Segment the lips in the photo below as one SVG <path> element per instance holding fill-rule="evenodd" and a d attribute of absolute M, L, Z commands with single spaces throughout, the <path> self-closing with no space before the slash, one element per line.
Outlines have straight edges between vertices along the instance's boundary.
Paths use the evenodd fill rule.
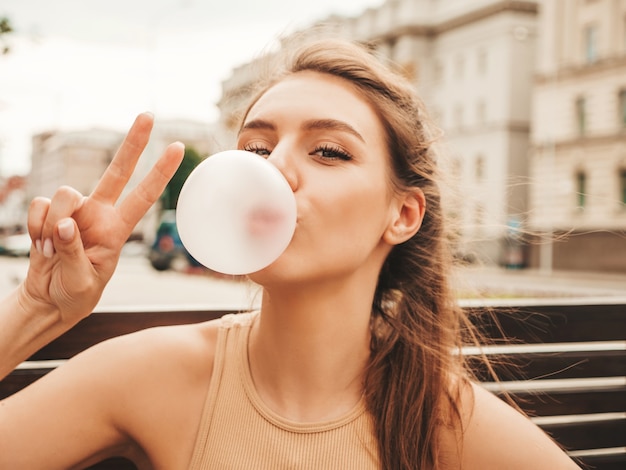
<path fill-rule="evenodd" d="M 272 208 L 262 207 L 251 209 L 246 216 L 246 226 L 248 234 L 257 237 L 264 237 L 271 236 L 279 228 L 285 217 L 282 212 Z"/>

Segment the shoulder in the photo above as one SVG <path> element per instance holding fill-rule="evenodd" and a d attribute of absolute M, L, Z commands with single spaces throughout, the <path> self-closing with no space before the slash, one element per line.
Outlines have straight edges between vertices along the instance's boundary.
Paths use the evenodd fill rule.
<path fill-rule="evenodd" d="M 85 357 L 75 359 L 90 363 L 110 371 L 113 375 L 120 376 L 131 383 L 143 379 L 150 380 L 168 378 L 169 383 L 175 378 L 185 383 L 198 380 L 206 384 L 211 377 L 220 331 L 249 326 L 253 318 L 253 314 L 231 314 L 215 320 L 201 323 L 149 328 L 138 332 L 114 338 L 93 347 L 80 355 Z"/>
<path fill-rule="evenodd" d="M 108 385 L 106 389 L 92 391 L 101 399 L 105 399 L 110 423 L 124 435 L 140 445 L 154 461 L 167 462 L 167 466 L 176 467 L 190 455 L 211 380 L 220 326 L 220 320 L 197 324 L 151 328 L 110 340 L 98 345 L 85 353 L 84 363 L 96 368 L 100 376 L 106 378 Z M 181 441 L 177 448 L 172 448 L 168 443 Z"/>
<path fill-rule="evenodd" d="M 80 354 L 70 361 L 68 365 L 73 362 L 90 363 L 107 369 L 111 368 L 115 374 L 137 373 L 136 368 L 145 369 L 149 372 L 161 370 L 181 361 L 190 364 L 196 359 L 202 357 L 205 366 L 207 357 L 213 357 L 219 326 L 219 319 L 210 322 L 173 326 L 155 327 L 113 338 L 96 345 Z"/>
<path fill-rule="evenodd" d="M 452 454 L 460 455 L 461 468 L 499 469 L 504 468 L 513 470 L 533 468 L 538 470 L 571 469 L 579 468 L 556 443 L 527 417 L 499 398 L 476 383 L 466 383 L 459 386 L 459 407 L 461 415 L 461 430 L 452 432 L 448 428 L 443 434 L 443 445 L 449 456 L 452 444 L 457 448 Z"/>
<path fill-rule="evenodd" d="M 123 404 L 132 402 L 145 391 L 149 392 L 142 399 L 150 401 L 159 397 L 163 393 L 175 387 L 182 388 L 208 382 L 211 376 L 219 327 L 219 320 L 204 323 L 150 328 L 104 341 L 80 353 L 52 372 L 49 380 L 43 380 L 41 385 L 44 389 L 48 382 L 65 384 L 69 390 L 78 390 L 95 405 L 102 401 L 101 406 L 111 413 L 127 414 Z"/>
<path fill-rule="evenodd" d="M 149 328 L 138 332 L 122 336 L 106 341 L 86 352 L 84 360 L 111 377 L 121 385 L 116 391 L 122 395 L 128 394 L 129 399 L 137 396 L 138 391 L 150 392 L 143 397 L 152 401 L 173 393 L 185 393 L 190 389 L 199 387 L 203 388 L 208 387 L 211 376 L 220 326 L 220 319 L 203 323 Z"/>
<path fill-rule="evenodd" d="M 15 456 L 27 455 L 36 464 L 28 467 L 42 467 L 41 462 L 55 454 L 55 460 L 48 461 L 50 467 L 66 468 L 93 455 L 106 455 L 107 450 L 134 441 L 150 454 L 168 462 L 172 459 L 185 459 L 190 450 L 181 445 L 173 449 L 165 445 L 180 434 L 193 444 L 195 428 L 192 424 L 199 419 L 210 380 L 219 326 L 218 321 L 200 324 L 149 329 L 103 342 L 81 353 L 20 392 L 0 402 L 0 432 L 2 444 L 14 449 L 21 449 Z M 64 453 L 53 452 L 63 441 Z M 81 439 L 76 440 L 76 431 L 80 429 Z M 33 449 L 32 442 L 38 442 L 37 450 Z"/>

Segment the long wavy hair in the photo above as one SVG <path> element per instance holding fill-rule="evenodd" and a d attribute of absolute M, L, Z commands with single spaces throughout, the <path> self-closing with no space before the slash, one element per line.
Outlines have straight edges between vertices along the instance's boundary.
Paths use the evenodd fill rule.
<path fill-rule="evenodd" d="M 311 42 L 281 54 L 282 69 L 278 70 L 274 61 L 271 66 L 273 78 L 265 82 L 243 116 L 267 89 L 289 74 L 305 71 L 313 71 L 346 79 L 376 110 L 386 133 L 386 141 L 392 169 L 392 185 L 397 192 L 417 187 L 423 191 L 426 201 L 426 211 L 420 230 L 409 240 L 393 248 L 381 269 L 371 311 L 371 355 L 364 381 L 364 391 L 368 408 L 374 419 L 381 466 L 389 470 L 438 468 L 441 456 L 440 433 L 444 426 L 459 432 L 461 424 L 459 405 L 459 381 L 451 378 L 466 377 L 463 356 L 457 353 L 467 337 L 474 334 L 471 324 L 458 304 L 449 283 L 452 260 L 449 235 L 444 224 L 436 155 L 432 148 L 438 132 L 427 116 L 426 110 L 412 84 L 389 64 L 385 64 L 373 51 L 365 46 L 344 40 L 329 39 Z"/>

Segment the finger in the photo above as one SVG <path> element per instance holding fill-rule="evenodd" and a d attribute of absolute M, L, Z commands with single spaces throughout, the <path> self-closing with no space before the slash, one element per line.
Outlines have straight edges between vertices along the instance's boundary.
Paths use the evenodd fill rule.
<path fill-rule="evenodd" d="M 92 193 L 90 197 L 96 200 L 110 204 L 114 204 L 119 197 L 132 174 L 139 158 L 146 146 L 153 126 L 153 116 L 148 113 L 142 113 L 135 120 L 122 144 Z"/>
<path fill-rule="evenodd" d="M 73 218 L 64 218 L 56 225 L 53 236 L 53 241 L 62 272 L 62 291 L 70 305 L 77 302 L 83 304 L 88 303 L 95 306 L 101 295 L 104 284 L 96 282 L 94 267 L 85 252 L 78 226 Z"/>
<path fill-rule="evenodd" d="M 54 228 L 60 220 L 71 216 L 82 206 L 84 198 L 83 195 L 73 188 L 66 186 L 61 186 L 55 193 L 52 199 L 44 222 L 41 236 L 43 253 L 45 257 L 50 257 L 54 254 L 53 235 Z"/>
<path fill-rule="evenodd" d="M 27 226 L 30 237 L 38 252 L 42 253 L 42 244 L 41 242 L 44 222 L 47 216 L 51 201 L 48 198 L 38 197 L 32 200 L 29 207 L 27 222 Z"/>
<path fill-rule="evenodd" d="M 181 163 L 184 155 L 184 145 L 178 141 L 169 145 L 157 162 L 146 176 L 137 187 L 133 189 L 119 206 L 121 216 L 125 223 L 132 229 L 139 221 L 147 211 L 158 199 Z"/>
<path fill-rule="evenodd" d="M 58 221 L 53 232 L 53 242 L 55 250 L 62 264 L 70 268 L 64 271 L 75 278 L 76 282 L 83 282 L 88 279 L 91 269 L 91 264 L 85 253 L 78 228 L 75 221 L 69 216 Z"/>

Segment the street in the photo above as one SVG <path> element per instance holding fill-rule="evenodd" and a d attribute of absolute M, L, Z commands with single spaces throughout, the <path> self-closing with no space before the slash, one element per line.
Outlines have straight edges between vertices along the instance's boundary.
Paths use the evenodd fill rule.
<path fill-rule="evenodd" d="M 460 297 L 481 298 L 485 297 L 505 299 L 518 298 L 531 298 L 620 297 L 626 301 L 626 273 L 610 273 L 571 271 L 561 271 L 545 272 L 534 269 L 506 269 L 495 267 L 466 267 L 458 269 L 454 283 Z"/>
<path fill-rule="evenodd" d="M 98 307 L 103 308 L 165 306 L 231 309 L 248 308 L 259 303 L 259 287 L 247 281 L 221 279 L 210 275 L 186 274 L 172 271 L 160 272 L 153 269 L 144 255 L 132 252 L 122 256 L 117 270 L 106 289 Z M 613 274 L 574 272 L 557 272 L 549 274 L 531 270 L 506 270 L 498 268 L 470 268 L 459 268 L 453 282 L 460 298 L 496 298 L 533 297 L 537 298 L 558 297 L 626 297 L 626 274 Z M 28 267 L 28 258 L 0 257 L 0 299 L 16 286 L 25 277 Z"/>
<path fill-rule="evenodd" d="M 248 308 L 256 303 L 255 296 L 259 288 L 250 282 L 219 279 L 205 275 L 192 275 L 169 271 L 162 272 L 154 270 L 143 255 L 122 256 L 116 271 L 104 292 L 97 308 L 106 308 L 124 306 L 187 306 L 199 306 L 207 308 L 226 309 Z M 28 258 L 0 257 L 0 298 L 4 297 L 25 277 L 28 267 Z"/>

